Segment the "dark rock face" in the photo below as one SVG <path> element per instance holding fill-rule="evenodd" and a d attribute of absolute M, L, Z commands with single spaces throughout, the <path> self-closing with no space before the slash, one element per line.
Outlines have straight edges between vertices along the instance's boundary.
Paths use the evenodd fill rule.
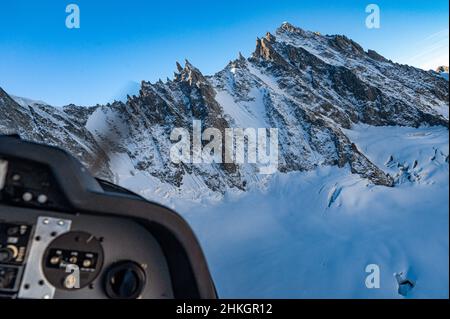
<path fill-rule="evenodd" d="M 97 156 L 107 157 L 107 156 L 89 131 L 84 127 L 82 118 L 87 116 L 93 109 L 70 106 L 63 110 L 42 104 L 36 104 L 32 106 L 22 106 L 15 102 L 5 91 L 0 88 L 0 111 L 2 115 L 0 118 L 0 134 L 18 134 L 24 139 L 61 147 L 65 149 L 80 159 L 88 167 L 93 165 Z M 112 175 L 108 167 L 104 166 L 97 172 L 102 177 L 111 179 Z"/>
<path fill-rule="evenodd" d="M 184 67 L 178 63 L 174 79 L 155 83 L 143 82 L 138 96 L 128 97 L 128 101 L 90 107 L 70 105 L 61 109 L 41 104 L 21 106 L 0 89 L 0 133 L 19 133 L 23 138 L 60 146 L 73 153 L 95 172 L 105 178 L 117 181 L 110 164 L 115 154 L 126 154 L 133 166 L 133 171 L 139 171 L 179 188 L 187 176 L 214 191 L 222 193 L 231 188 L 246 190 L 262 180 L 253 165 L 221 164 L 175 164 L 170 161 L 170 134 L 177 126 L 192 131 L 193 120 L 201 120 L 203 128 L 215 127 L 223 134 L 228 127 L 279 128 L 279 171 L 286 172 L 311 170 L 323 165 L 349 166 L 351 171 L 379 185 L 394 186 L 393 179 L 370 161 L 346 136 L 345 130 L 359 123 L 378 126 L 396 125 L 401 126 L 440 125 L 448 127 L 449 90 L 447 81 L 435 73 L 393 63 L 374 51 L 365 51 L 360 45 L 344 36 L 323 36 L 316 32 L 309 32 L 285 23 L 275 32 L 257 40 L 255 52 L 248 60 L 241 55 L 214 76 L 205 76 L 187 60 Z"/>

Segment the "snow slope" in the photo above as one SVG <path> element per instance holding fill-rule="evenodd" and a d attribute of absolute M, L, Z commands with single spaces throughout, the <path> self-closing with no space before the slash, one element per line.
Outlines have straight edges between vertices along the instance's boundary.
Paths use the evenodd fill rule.
<path fill-rule="evenodd" d="M 385 167 L 383 161 L 391 156 L 409 164 L 417 160 L 423 175 L 420 182 L 405 182 L 393 188 L 371 185 L 368 181 L 350 173 L 348 168 L 323 168 L 310 172 L 279 175 L 273 179 L 266 191 L 255 190 L 240 196 L 227 195 L 223 202 L 196 204 L 182 201 L 175 205 L 190 222 L 203 245 L 220 297 L 228 298 L 404 298 L 397 293 L 398 286 L 393 274 L 403 272 L 417 284 L 406 298 L 449 298 L 449 261 L 449 202 L 448 163 L 442 158 L 432 160 L 436 150 L 448 155 L 448 131 L 444 128 L 378 128 L 377 127 L 356 127 L 350 133 L 368 156 Z M 370 264 L 378 264 L 381 272 L 381 289 L 367 289 L 365 267 Z"/>

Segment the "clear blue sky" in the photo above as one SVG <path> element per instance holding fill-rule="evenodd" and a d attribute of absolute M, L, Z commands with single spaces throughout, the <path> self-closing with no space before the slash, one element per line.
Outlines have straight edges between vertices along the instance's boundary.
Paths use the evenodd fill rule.
<path fill-rule="evenodd" d="M 444 0 L 423 1 L 355 0 L 351 1 L 289 0 L 183 0 L 143 1 L 133 0 L 122 1 L 88 0 L 42 0 L 38 1 L 4 0 L 0 6 L 0 86 L 11 94 L 42 100 L 54 105 L 62 105 L 70 103 L 88 105 L 110 101 L 133 82 L 144 80 L 156 81 L 160 78 L 172 77 L 176 61 L 183 61 L 186 57 L 206 74 L 212 74 L 224 67 L 229 60 L 236 58 L 239 51 L 248 57 L 254 49 L 256 37 L 276 29 L 284 20 L 303 28 L 327 34 L 344 34 L 357 41 L 365 48 L 374 49 L 397 62 L 406 63 L 425 68 L 435 67 L 439 64 L 448 64 L 448 2 Z M 371 3 L 377 3 L 381 10 L 381 29 L 367 29 L 365 25 L 365 6 Z M 65 28 L 66 6 L 71 3 L 79 5 L 81 12 L 81 29 L 70 29 Z"/>

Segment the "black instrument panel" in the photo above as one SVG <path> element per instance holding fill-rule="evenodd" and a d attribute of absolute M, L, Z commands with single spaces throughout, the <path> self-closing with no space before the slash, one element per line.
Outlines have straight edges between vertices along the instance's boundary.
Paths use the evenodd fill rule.
<path fill-rule="evenodd" d="M 179 215 L 167 208 L 147 201 L 139 196 L 110 183 L 93 178 L 86 169 L 73 157 L 60 149 L 24 141 L 14 137 L 0 137 L 0 298 L 47 299 L 51 298 L 74 299 L 80 298 L 87 299 L 183 298 L 188 299 L 216 298 L 216 292 L 203 253 L 191 229 Z"/>
<path fill-rule="evenodd" d="M 125 298 L 138 294 L 139 298 L 159 299 L 164 298 L 173 298 L 170 275 L 165 257 L 158 243 L 150 233 L 134 221 L 121 218 L 90 216 L 69 216 L 65 214 L 51 212 L 44 214 L 29 209 L 0 206 L 0 211 L 9 213 L 2 213 L 2 219 L 17 220 L 12 224 L 0 223 L 2 232 L 2 240 L 7 230 L 22 225 L 32 225 L 33 236 L 27 245 L 30 250 L 34 241 L 38 240 L 42 241 L 46 238 L 36 238 L 35 231 L 38 220 L 42 223 L 47 220 L 56 221 L 55 226 L 50 231 L 51 240 L 46 249 L 37 260 L 27 260 L 27 267 L 37 268 L 42 267 L 43 271 L 41 275 L 33 278 L 29 282 L 25 280 L 20 286 L 11 279 L 9 284 L 5 283 L 5 287 L 16 286 L 16 291 L 9 289 L 9 293 L 19 294 L 20 289 L 32 290 L 36 286 L 42 286 L 47 283 L 57 288 L 54 295 L 44 295 L 27 294 L 33 298 L 84 298 L 88 299 L 109 298 L 107 291 L 117 291 L 112 297 Z M 106 280 L 113 275 L 109 271 L 117 264 L 125 262 L 135 263 L 145 275 L 139 278 L 132 273 L 127 275 L 135 278 L 113 278 L 116 282 Z M 68 265 L 77 265 L 80 270 L 81 284 L 79 289 L 65 286 L 64 281 L 70 273 L 66 271 Z M 58 232 L 57 221 L 71 222 L 70 230 Z M 5 264 L 0 262 L 0 267 L 17 266 L 17 262 Z M 99 259 L 97 244 L 102 250 L 103 258 Z M 20 282 L 22 278 L 18 275 L 15 279 Z M 3 288 L 0 280 L 0 293 Z M 125 285 L 137 286 L 130 288 Z M 3 239 L 0 246 L 4 246 Z"/>

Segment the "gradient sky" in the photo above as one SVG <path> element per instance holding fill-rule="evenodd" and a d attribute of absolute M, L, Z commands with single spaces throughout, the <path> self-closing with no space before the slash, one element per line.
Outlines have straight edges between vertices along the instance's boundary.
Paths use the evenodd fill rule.
<path fill-rule="evenodd" d="M 213 74 L 222 68 L 241 51 L 247 57 L 254 50 L 256 37 L 264 35 L 266 31 L 274 31 L 282 22 L 287 21 L 302 28 L 327 34 L 344 34 L 358 42 L 366 49 L 370 48 L 395 61 L 427 69 L 448 63 L 449 41 L 448 0 L 419 1 L 359 0 L 330 1 L 308 0 L 190 0 L 139 1 L 135 0 L 120 1 L 90 0 L 2 0 L 0 8 L 0 85 L 10 94 L 42 100 L 57 106 L 73 103 L 81 105 L 89 105 L 108 102 L 119 96 L 137 81 L 171 78 L 175 69 L 175 61 L 182 61 L 186 58 L 206 74 Z M 372 2 L 380 6 L 381 12 L 381 29 L 367 29 L 365 25 L 365 7 Z M 66 6 L 71 3 L 79 5 L 81 13 L 81 29 L 70 29 L 65 28 Z"/>

